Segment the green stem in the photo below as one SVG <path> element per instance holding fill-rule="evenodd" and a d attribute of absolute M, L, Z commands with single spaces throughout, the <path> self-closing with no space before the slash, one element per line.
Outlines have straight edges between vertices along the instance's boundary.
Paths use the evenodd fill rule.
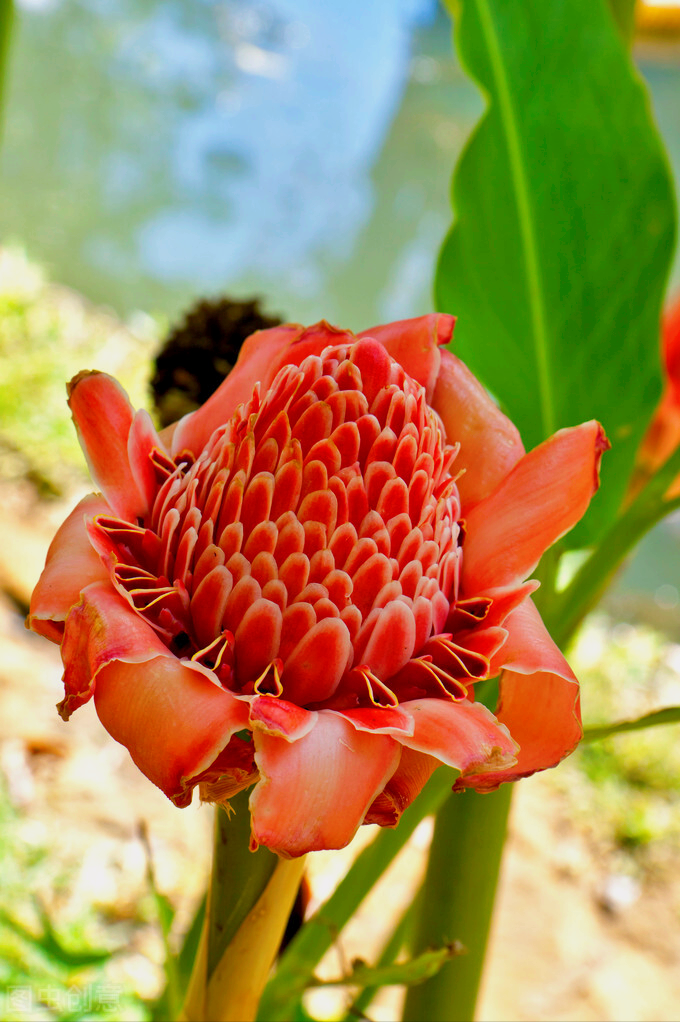
<path fill-rule="evenodd" d="M 314 969 L 373 886 L 403 846 L 421 819 L 437 811 L 450 792 L 455 774 L 448 768 L 439 768 L 433 775 L 413 805 L 407 809 L 396 829 L 381 829 L 373 842 L 359 854 L 353 865 L 331 896 L 297 934 L 282 957 L 273 978 L 265 989 L 257 1017 L 264 1022 L 285 1022 L 294 1016 L 300 998 Z"/>
<path fill-rule="evenodd" d="M 415 955 L 426 948 L 457 940 L 462 942 L 468 952 L 445 964 L 435 977 L 408 991 L 403 1018 L 405 1022 L 469 1022 L 473 1017 L 484 960 L 513 786 L 505 785 L 492 794 L 465 793 L 451 796 L 438 813 L 431 847 L 413 950 Z"/>
<path fill-rule="evenodd" d="M 468 947 L 468 954 L 447 964 L 434 978 L 408 992 L 404 1021 L 425 1019 L 469 1022 L 473 1017 L 484 958 L 511 797 L 511 785 L 506 785 L 492 795 L 467 794 L 464 800 L 454 796 L 439 812 L 432 844 L 414 953 L 456 938 Z M 680 473 L 680 449 L 674 453 L 625 510 L 561 594 L 554 591 L 557 556 L 549 550 L 541 563 L 545 591 L 538 593 L 542 615 L 556 643 L 564 647 L 601 594 L 612 575 L 647 530 L 680 505 L 680 499 L 664 500 L 667 490 Z"/>
<path fill-rule="evenodd" d="M 207 901 L 203 933 L 197 952 L 184 1006 L 180 1019 L 184 1022 L 198 1022 L 208 1018 L 214 1022 L 250 1022 L 255 1016 L 259 999 L 278 949 L 301 880 L 305 857 L 284 861 L 263 846 L 253 853 L 249 851 L 250 819 L 247 802 L 248 792 L 243 792 L 231 801 L 236 813 L 231 818 L 220 808 L 216 808 L 213 866 Z"/>
<path fill-rule="evenodd" d="M 402 948 L 408 943 L 420 895 L 420 890 L 408 905 L 394 929 L 378 960 L 377 966 L 381 967 L 393 964 Z M 354 1022 L 358 1019 L 364 1017 L 365 1011 L 375 997 L 378 991 L 376 988 L 364 988 L 350 1006 L 344 1018 L 344 1022 Z"/>
<path fill-rule="evenodd" d="M 670 706 L 647 714 L 637 719 L 621 721 L 617 723 L 588 727 L 584 728 L 583 742 L 597 741 L 611 736 L 643 729 L 654 726 L 660 726 L 680 723 L 680 706 Z"/>
<path fill-rule="evenodd" d="M 265 847 L 259 847 L 255 853 L 249 851 L 250 834 L 249 791 L 243 791 L 231 800 L 231 806 L 235 813 L 229 814 L 220 808 L 216 807 L 213 862 L 209 891 L 208 956 L 208 980 L 224 951 L 248 913 L 260 898 L 279 861 L 278 856 Z"/>

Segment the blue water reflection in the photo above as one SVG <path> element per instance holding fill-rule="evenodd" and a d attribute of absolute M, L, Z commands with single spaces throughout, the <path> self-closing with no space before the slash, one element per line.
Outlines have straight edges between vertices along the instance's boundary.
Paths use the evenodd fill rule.
<path fill-rule="evenodd" d="M 453 164 L 482 107 L 480 96 L 451 53 L 450 23 L 434 0 L 94 0 L 18 0 L 21 16 L 11 55 L 9 102 L 4 142 L 0 155 L 1 237 L 26 243 L 31 256 L 47 263 L 52 276 L 125 313 L 137 307 L 176 315 L 195 295 L 227 291 L 236 296 L 261 293 L 271 311 L 303 321 L 325 317 L 356 327 L 429 310 L 433 260 L 450 219 L 448 184 Z M 645 55 L 643 70 L 651 81 L 657 113 L 677 169 L 680 162 L 676 59 L 666 67 L 655 51 Z"/>
<path fill-rule="evenodd" d="M 398 112 L 409 77 L 413 32 L 435 26 L 448 44 L 448 28 L 434 0 L 289 0 L 202 2 L 95 0 L 65 3 L 25 0 L 14 56 L 1 186 L 18 197 L 6 213 L 3 233 L 27 239 L 32 253 L 53 263 L 58 276 L 125 310 L 136 304 L 157 304 L 171 312 L 193 292 L 254 287 L 285 303 L 288 314 L 302 317 L 297 305 L 315 305 L 328 279 L 349 257 L 375 208 L 371 171 Z M 27 180 L 33 184 L 30 207 L 19 199 Z"/>

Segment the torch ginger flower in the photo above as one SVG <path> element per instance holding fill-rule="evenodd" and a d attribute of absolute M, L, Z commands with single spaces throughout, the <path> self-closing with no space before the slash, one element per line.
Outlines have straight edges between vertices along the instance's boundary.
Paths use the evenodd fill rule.
<path fill-rule="evenodd" d="M 101 492 L 83 499 L 56 534 L 32 601 L 30 627 L 61 645 L 66 695 L 59 708 L 64 719 L 93 696 L 98 716 L 112 736 L 128 748 L 137 766 L 179 806 L 189 805 L 196 784 L 204 800 L 222 802 L 251 785 L 252 847 L 263 844 L 286 856 L 346 845 L 362 822 L 393 826 L 436 767 L 444 762 L 460 772 L 455 786 L 484 790 L 558 763 L 581 737 L 577 681 L 544 626 L 530 596 L 538 584 L 527 580 L 544 550 L 581 518 L 597 486 L 599 460 L 608 443 L 596 421 L 562 430 L 527 455 L 517 431 L 459 359 L 440 347 L 452 338 L 453 317 L 433 315 L 353 334 L 322 323 L 306 329 L 292 324 L 257 332 L 246 341 L 235 368 L 207 403 L 159 436 L 145 411 L 134 412 L 121 386 L 104 373 L 80 373 L 69 386 L 71 410 L 94 478 Z M 474 698 L 475 684 L 503 671 L 496 717 Z"/>

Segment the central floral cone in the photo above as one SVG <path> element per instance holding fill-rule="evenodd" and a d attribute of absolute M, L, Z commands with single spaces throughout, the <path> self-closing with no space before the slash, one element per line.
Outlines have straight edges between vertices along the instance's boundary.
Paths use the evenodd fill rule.
<path fill-rule="evenodd" d="M 460 770 L 460 783 L 486 788 L 556 762 L 578 742 L 577 685 L 528 598 L 537 584 L 524 581 L 545 548 L 581 517 L 597 484 L 597 466 L 606 442 L 597 422 L 562 431 L 526 456 L 517 432 L 460 362 L 436 346 L 451 337 L 451 317 L 428 317 L 377 329 L 363 339 L 321 324 L 308 330 L 285 326 L 253 335 L 232 374 L 204 407 L 158 437 L 145 413 L 134 413 L 118 384 L 104 374 L 83 373 L 71 383 L 70 406 L 95 479 L 104 493 L 82 501 L 56 538 L 32 605 L 32 627 L 62 644 L 66 693 L 60 709 L 65 719 L 94 693 L 98 715 L 111 734 L 128 747 L 138 766 L 180 806 L 187 805 L 197 784 L 203 799 L 222 803 L 250 784 L 253 846 L 263 843 L 287 856 L 346 844 L 362 821 L 392 826 L 441 761 Z M 506 668 L 499 720 L 474 699 L 474 685 Z"/>

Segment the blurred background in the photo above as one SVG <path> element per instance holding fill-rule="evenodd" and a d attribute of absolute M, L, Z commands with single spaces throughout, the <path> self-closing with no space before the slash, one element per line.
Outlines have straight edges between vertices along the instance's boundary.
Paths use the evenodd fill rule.
<path fill-rule="evenodd" d="M 85 366 L 116 372 L 138 405 L 150 406 L 151 362 L 163 339 L 197 298 L 259 299 L 263 313 L 306 323 L 322 318 L 355 329 L 431 311 L 431 280 L 438 249 L 451 220 L 449 186 L 453 165 L 484 105 L 452 52 L 450 21 L 436 0 L 194 0 L 19 0 L 9 55 L 0 164 L 0 619 L 3 638 L 0 679 L 0 1016 L 6 1019 L 150 1018 L 163 981 L 164 944 L 147 852 L 171 914 L 170 946 L 186 928 L 204 883 L 209 851 L 210 811 L 176 811 L 133 767 L 85 706 L 66 728 L 52 710 L 61 690 L 59 653 L 23 630 L 22 616 L 55 527 L 88 485 L 64 400 L 64 381 Z M 678 727 L 666 727 L 587 746 L 555 772 L 520 784 L 481 1013 L 483 1019 L 677 1019 L 680 1008 L 680 822 L 675 802 L 680 776 Z M 645 541 L 581 636 L 573 657 L 584 686 L 584 715 L 589 723 L 634 716 L 680 700 L 680 519 L 664 522 Z M 641 10 L 634 53 L 678 182 L 680 178 L 680 18 L 673 7 Z M 367 904 L 325 969 L 331 975 L 381 941 L 380 912 Z M 422 866 L 429 831 L 422 825 L 388 882 L 391 901 L 407 900 Z M 314 899 L 323 899 L 350 860 L 326 853 L 313 857 Z M 315 993 L 308 1006 L 320 1018 L 340 1017 L 346 994 Z M 389 990 L 368 1015 L 389 1021 L 395 1010 Z M 680 288 L 680 258 L 675 259 L 671 289 Z M 139 821 L 148 821 L 148 845 L 139 836 Z"/>

